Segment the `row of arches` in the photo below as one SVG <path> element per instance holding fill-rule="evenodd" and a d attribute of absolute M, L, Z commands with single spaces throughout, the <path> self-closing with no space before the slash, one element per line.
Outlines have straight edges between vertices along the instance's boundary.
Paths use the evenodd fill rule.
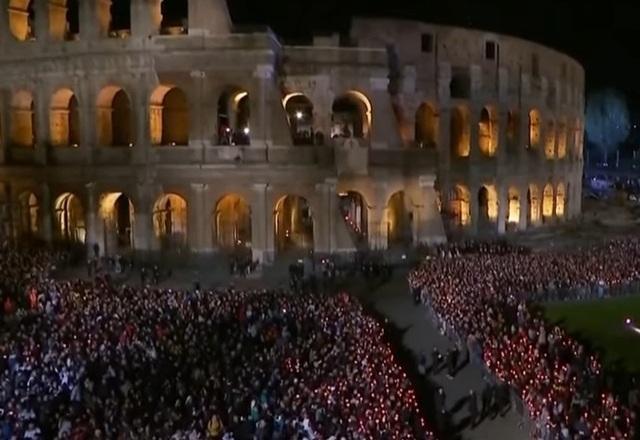
<path fill-rule="evenodd" d="M 279 252 L 314 249 L 314 214 L 308 200 L 302 196 L 290 194 L 277 199 L 273 207 L 273 228 L 275 249 Z M 99 233 L 96 238 L 106 252 L 125 252 L 136 248 L 136 215 L 133 201 L 126 193 L 114 192 L 101 195 L 98 206 Z M 219 198 L 211 214 L 211 223 L 213 243 L 218 248 L 228 250 L 246 249 L 252 247 L 252 207 L 243 196 L 231 193 Z M 153 204 L 151 213 L 152 231 L 161 249 L 175 249 L 187 246 L 188 217 L 188 204 L 186 198 L 174 193 L 161 194 Z M 74 193 L 66 192 L 56 198 L 53 205 L 55 239 L 66 242 L 85 243 L 87 235 L 87 227 L 84 207 L 81 198 Z M 398 191 L 389 198 L 384 213 L 384 221 L 380 226 L 386 234 L 389 246 L 410 244 L 413 239 L 412 225 L 413 219 L 412 204 L 404 191 Z M 359 239 L 367 241 L 369 233 L 368 213 L 370 208 L 363 196 L 355 190 L 339 194 L 339 210 L 346 224 Z M 17 197 L 17 235 L 24 238 L 40 236 L 41 207 L 39 199 L 34 193 L 24 192 Z"/>
<path fill-rule="evenodd" d="M 179 87 L 169 84 L 161 84 L 151 93 L 149 101 L 149 129 L 151 144 L 158 146 L 173 146 L 188 145 L 190 134 L 190 105 L 185 92 Z M 121 86 L 109 85 L 99 91 L 96 101 L 96 141 L 99 146 L 133 146 L 136 136 L 134 114 L 129 94 Z M 217 102 L 216 132 L 213 140 L 219 145 L 250 145 L 250 133 L 251 106 L 249 93 L 241 88 L 232 86 L 226 88 L 220 95 Z M 49 105 L 49 142 L 53 147 L 70 146 L 77 147 L 81 142 L 79 100 L 70 88 L 61 88 L 52 95 Z M 368 138 L 371 131 L 371 103 L 363 93 L 350 91 L 336 98 L 332 110 L 332 138 Z M 318 145 L 324 143 L 324 134 L 315 128 L 313 104 L 304 94 L 287 95 L 283 101 L 295 145 Z M 35 102 L 32 92 L 21 90 L 13 94 L 10 111 L 10 138 L 12 145 L 20 147 L 33 147 L 37 141 L 35 114 Z"/>
<path fill-rule="evenodd" d="M 540 189 L 538 185 L 532 184 L 528 186 L 526 195 L 527 225 L 535 225 L 553 218 L 563 218 L 567 215 L 568 192 L 568 186 L 563 183 L 559 183 L 554 187 L 550 182 Z M 471 226 L 472 220 L 471 210 L 472 196 L 467 186 L 460 184 L 453 187 L 449 195 L 449 203 L 448 214 L 453 224 L 459 227 Z M 480 227 L 498 223 L 499 195 L 495 185 L 483 185 L 479 190 L 477 195 L 478 213 L 478 223 Z M 515 187 L 508 187 L 506 220 L 507 226 L 513 229 L 518 229 L 521 219 L 522 204 L 520 190 Z"/>
<path fill-rule="evenodd" d="M 17 41 L 25 41 L 40 38 L 39 31 L 47 32 L 49 38 L 60 41 L 77 39 L 82 25 L 80 21 L 80 1 L 93 1 L 98 23 L 86 23 L 87 26 L 98 26 L 100 35 L 120 38 L 129 36 L 131 32 L 131 0 L 41 0 L 44 4 L 43 9 L 37 9 L 36 4 L 39 0 L 9 0 L 7 8 L 10 32 Z M 181 0 L 156 0 L 149 4 L 153 24 L 159 33 L 172 35 L 181 34 L 186 34 L 188 30 L 188 2 Z M 36 29 L 36 16 L 41 10 L 48 15 L 45 21 L 47 28 L 43 29 Z"/>
<path fill-rule="evenodd" d="M 582 146 L 582 125 L 579 119 L 568 122 L 564 117 L 556 121 L 548 119 L 544 128 L 540 111 L 536 109 L 531 109 L 528 115 L 528 137 L 526 141 L 526 149 L 536 150 L 544 143 L 545 158 L 550 159 L 564 159 L 568 153 L 568 144 L 570 136 L 575 155 L 580 155 Z M 471 114 L 467 106 L 459 105 L 452 109 L 449 122 L 450 136 L 450 149 L 453 157 L 462 158 L 469 157 L 471 150 Z M 422 103 L 417 111 L 415 122 L 415 141 L 417 146 L 421 148 L 437 148 L 440 134 L 440 117 L 435 107 L 429 103 Z M 478 140 L 478 148 L 482 155 L 488 157 L 495 157 L 500 143 L 500 122 L 497 116 L 497 112 L 492 106 L 486 106 L 481 109 L 479 117 L 477 130 Z M 514 150 L 519 139 L 520 119 L 516 111 L 511 111 L 507 113 L 506 128 L 506 145 Z"/>

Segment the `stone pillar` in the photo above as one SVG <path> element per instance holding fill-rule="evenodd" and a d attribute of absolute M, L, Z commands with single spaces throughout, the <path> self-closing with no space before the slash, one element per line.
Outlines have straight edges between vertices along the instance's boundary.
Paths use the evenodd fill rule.
<path fill-rule="evenodd" d="M 34 95 L 35 129 L 35 157 L 37 162 L 44 165 L 48 162 L 48 148 L 50 141 L 50 121 L 48 103 L 50 97 L 47 90 L 40 85 L 36 87 Z"/>
<path fill-rule="evenodd" d="M 97 39 L 100 34 L 103 33 L 103 27 L 98 20 L 98 2 L 111 4 L 111 0 L 81 0 L 78 5 L 79 11 L 79 31 L 81 40 L 92 40 Z"/>
<path fill-rule="evenodd" d="M 190 106 L 189 112 L 190 124 L 189 146 L 202 148 L 205 140 L 203 125 L 204 114 L 203 111 L 202 100 L 206 97 L 203 93 L 206 79 L 206 72 L 197 70 L 194 70 L 189 73 L 192 79 L 193 101 Z"/>
<path fill-rule="evenodd" d="M 134 233 L 134 241 L 133 246 L 136 252 L 147 253 L 152 249 L 151 243 L 154 232 L 152 214 L 152 204 L 150 182 L 146 180 L 140 180 L 137 186 L 137 203 L 134 208 L 134 221 L 132 226 Z"/>
<path fill-rule="evenodd" d="M 4 164 L 8 162 L 9 157 L 9 149 L 11 142 L 11 97 L 12 99 L 11 93 L 7 90 L 0 90 L 0 164 Z"/>
<path fill-rule="evenodd" d="M 132 36 L 137 37 L 146 37 L 159 34 L 162 20 L 161 7 L 161 0 L 131 0 L 131 28 Z"/>
<path fill-rule="evenodd" d="M 388 244 L 388 228 L 386 218 L 387 200 L 385 200 L 386 192 L 386 185 L 383 181 L 378 183 L 374 183 L 374 200 L 369 201 L 372 203 L 371 208 L 368 213 L 368 231 L 369 245 L 370 249 L 386 249 Z"/>
<path fill-rule="evenodd" d="M 34 7 L 35 21 L 34 25 L 35 29 L 35 39 L 43 44 L 45 44 L 50 40 L 49 25 L 49 7 L 48 0 L 36 0 L 34 3 Z"/>
<path fill-rule="evenodd" d="M 499 235 L 503 235 L 506 233 L 506 229 L 508 217 L 509 203 L 509 198 L 508 193 L 509 189 L 508 185 L 497 185 L 498 197 L 498 219 L 497 230 Z"/>
<path fill-rule="evenodd" d="M 100 233 L 98 225 L 100 221 L 98 213 L 98 204 L 96 190 L 96 186 L 94 182 L 91 182 L 85 185 L 86 189 L 86 196 L 87 204 L 85 214 L 86 212 L 86 237 L 85 241 L 87 249 L 87 256 L 93 256 L 93 246 L 97 243 L 100 247 L 100 251 L 101 255 L 105 254 L 103 233 Z"/>
<path fill-rule="evenodd" d="M 507 127 L 508 117 L 508 111 L 506 108 L 502 107 L 497 116 L 498 130 L 498 141 L 497 160 L 497 164 L 499 168 L 506 166 L 507 162 L 509 162 L 508 151 Z"/>
<path fill-rule="evenodd" d="M 395 120 L 390 96 L 388 90 L 389 81 L 387 77 L 374 77 L 370 79 L 370 85 L 372 96 L 369 98 L 373 107 L 370 117 L 371 123 L 370 143 L 372 148 L 376 149 L 397 148 L 401 147 L 402 143 Z"/>
<path fill-rule="evenodd" d="M 256 84 L 254 88 L 255 92 L 249 96 L 251 111 L 250 129 L 251 145 L 257 147 L 264 147 L 269 143 L 272 137 L 271 134 L 272 116 L 269 110 L 269 106 L 271 90 L 270 82 L 274 72 L 273 66 L 269 64 L 263 64 L 257 66 L 254 72 L 254 80 Z"/>
<path fill-rule="evenodd" d="M 427 175 L 418 177 L 418 184 L 419 194 L 418 203 L 414 209 L 414 244 L 425 243 L 429 244 L 446 242 L 446 236 L 443 221 L 437 206 L 437 196 L 435 190 L 435 175 Z"/>
<path fill-rule="evenodd" d="M 7 2 L 3 2 L 0 8 L 0 23 L 2 23 L 2 26 L 0 26 L 0 47 L 6 48 L 8 44 L 14 40 L 14 38 L 10 31 L 9 22 L 9 17 L 8 8 L 6 5 Z"/>
<path fill-rule="evenodd" d="M 97 114 L 95 90 L 91 81 L 87 83 L 78 83 L 76 87 L 80 87 L 81 95 L 79 98 L 79 110 L 80 134 L 80 147 L 83 151 L 85 155 L 85 160 L 87 164 L 92 164 L 95 158 L 97 143 Z"/>
<path fill-rule="evenodd" d="M 206 200 L 208 185 L 200 183 L 191 183 L 191 199 L 188 205 L 188 224 L 189 246 L 192 251 L 198 253 L 203 253 L 212 252 L 212 244 L 210 222 L 210 213 L 208 212 Z"/>
<path fill-rule="evenodd" d="M 519 187 L 520 203 L 520 218 L 518 230 L 525 231 L 528 227 L 528 223 L 529 213 L 531 209 L 529 205 L 528 198 L 528 184 L 524 184 Z"/>
<path fill-rule="evenodd" d="M 51 192 L 48 184 L 44 182 L 41 186 L 41 213 L 40 217 L 41 225 L 41 238 L 47 243 L 51 244 L 53 240 L 53 216 L 55 208 L 52 203 L 51 196 Z"/>
<path fill-rule="evenodd" d="M 468 233 L 472 235 L 476 235 L 479 230 L 480 220 L 480 209 L 478 197 L 478 194 L 481 187 L 475 184 L 469 184 L 470 196 L 470 214 L 471 218 L 470 225 L 466 228 Z"/>
<path fill-rule="evenodd" d="M 472 164 L 480 161 L 483 157 L 486 158 L 480 150 L 479 145 L 479 128 L 480 114 L 483 108 L 475 106 L 469 106 L 469 119 L 470 141 L 470 152 L 469 159 Z"/>
<path fill-rule="evenodd" d="M 252 239 L 251 246 L 253 254 L 253 259 L 268 264 L 273 262 L 275 252 L 274 239 L 273 213 L 270 204 L 270 188 L 268 184 L 264 183 L 256 183 L 252 185 L 253 195 L 251 206 Z"/>
<path fill-rule="evenodd" d="M 146 164 L 149 160 L 151 144 L 151 140 L 149 120 L 150 109 L 149 98 L 149 93 L 150 85 L 145 87 L 145 78 L 139 78 L 138 87 L 133 98 L 135 125 L 135 140 L 133 150 L 133 157 L 132 159 L 135 164 Z"/>
<path fill-rule="evenodd" d="M 317 254 L 325 254 L 331 252 L 331 231 L 332 227 L 331 214 L 332 214 L 329 190 L 330 186 L 325 183 L 320 183 L 315 186 L 316 196 L 314 197 L 315 202 L 312 207 L 312 213 L 314 221 L 314 252 Z"/>

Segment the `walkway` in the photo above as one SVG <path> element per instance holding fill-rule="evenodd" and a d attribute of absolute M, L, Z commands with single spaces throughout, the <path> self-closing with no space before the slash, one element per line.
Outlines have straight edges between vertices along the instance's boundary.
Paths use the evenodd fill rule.
<path fill-rule="evenodd" d="M 423 308 L 414 304 L 411 297 L 408 293 L 408 285 L 406 279 L 406 272 L 395 273 L 391 281 L 372 292 L 368 298 L 363 298 L 366 302 L 370 302 L 378 312 L 388 318 L 391 323 L 402 332 L 402 344 L 417 357 L 422 351 L 430 357 L 433 346 L 437 346 L 441 353 L 445 353 L 448 348 L 452 346 L 448 339 L 440 335 L 437 330 L 426 316 Z M 430 377 L 435 384 L 443 387 L 447 397 L 447 408 L 460 407 L 460 403 L 468 394 L 471 389 L 475 389 L 478 397 L 478 407 L 481 407 L 479 400 L 484 383 L 480 369 L 467 365 L 459 371 L 453 380 L 447 379 L 445 370 Z M 487 418 L 482 423 L 472 430 L 467 427 L 461 434 L 463 440 L 519 440 L 528 438 L 527 432 L 517 427 L 520 419 L 513 409 L 503 417 L 498 416 L 493 420 Z M 453 424 L 458 425 L 469 415 L 465 405 L 453 415 Z"/>

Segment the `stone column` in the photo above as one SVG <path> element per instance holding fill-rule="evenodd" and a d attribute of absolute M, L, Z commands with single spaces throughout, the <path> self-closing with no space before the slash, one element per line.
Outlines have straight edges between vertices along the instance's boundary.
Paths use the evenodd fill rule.
<path fill-rule="evenodd" d="M 49 22 L 49 7 L 48 0 L 36 0 L 34 4 L 35 24 L 34 22 L 35 32 L 35 36 L 37 41 L 43 44 L 47 44 L 50 39 Z"/>
<path fill-rule="evenodd" d="M 383 181 L 379 183 L 374 183 L 374 200 L 369 201 L 372 203 L 371 208 L 368 213 L 368 231 L 369 245 L 370 249 L 386 249 L 388 244 L 388 238 L 387 240 L 388 231 L 386 221 L 386 208 L 387 201 L 385 200 L 386 192 L 386 185 Z"/>
<path fill-rule="evenodd" d="M 98 204 L 96 190 L 96 186 L 94 182 L 91 182 L 85 185 L 86 189 L 86 196 L 87 204 L 85 214 L 86 212 L 86 237 L 85 241 L 87 249 L 87 255 L 92 256 L 93 254 L 93 246 L 97 243 L 100 247 L 100 254 L 103 255 L 105 254 L 103 234 L 100 233 L 98 225 L 100 221 L 98 213 Z"/>
<path fill-rule="evenodd" d="M 94 163 L 96 153 L 97 141 L 97 123 L 97 115 L 95 89 L 91 81 L 87 82 L 79 83 L 75 86 L 82 92 L 79 101 L 80 139 L 80 147 L 83 151 L 85 155 L 85 160 L 88 165 Z"/>
<path fill-rule="evenodd" d="M 137 203 L 134 207 L 134 221 L 132 226 L 134 233 L 134 241 L 133 246 L 136 252 L 144 254 L 148 253 L 151 249 L 151 240 L 154 233 L 153 227 L 152 210 L 152 201 L 150 191 L 150 182 L 143 179 L 138 182 L 137 189 Z"/>
<path fill-rule="evenodd" d="M 151 144 L 151 139 L 149 121 L 150 106 L 149 101 L 149 94 L 150 84 L 145 86 L 147 78 L 141 77 L 138 82 L 138 87 L 132 100 L 134 105 L 135 131 L 135 140 L 133 150 L 133 155 L 132 159 L 134 164 L 144 164 L 148 163 L 149 159 Z"/>
<path fill-rule="evenodd" d="M 502 107 L 497 116 L 498 132 L 498 141 L 497 160 L 497 164 L 499 168 L 504 167 L 509 162 L 508 151 L 507 152 L 508 146 L 507 131 L 508 111 L 506 108 Z"/>
<path fill-rule="evenodd" d="M 133 37 L 146 37 L 159 34 L 162 19 L 161 8 L 161 0 L 131 0 L 131 31 Z"/>
<path fill-rule="evenodd" d="M 274 72 L 273 66 L 269 64 L 263 64 L 257 66 L 254 72 L 254 80 L 256 84 L 254 88 L 255 92 L 249 96 L 251 111 L 250 129 L 251 145 L 257 147 L 265 147 L 271 140 L 271 128 L 272 116 L 269 111 L 269 106 L 271 90 L 270 82 Z"/>
<path fill-rule="evenodd" d="M 10 30 L 9 23 L 9 18 L 8 7 L 5 5 L 9 2 L 3 2 L 0 8 L 0 23 L 2 23 L 2 26 L 0 26 L 0 47 L 6 48 L 8 44 L 14 40 L 14 38 Z"/>
<path fill-rule="evenodd" d="M 256 183 L 252 185 L 253 195 L 251 206 L 252 239 L 251 246 L 254 260 L 259 260 L 264 263 L 269 264 L 273 262 L 275 251 L 274 240 L 273 213 L 270 204 L 270 188 L 268 184 L 264 183 Z"/>
<path fill-rule="evenodd" d="M 480 150 L 479 145 L 479 127 L 480 115 L 482 108 L 475 106 L 469 106 L 469 119 L 470 141 L 470 150 L 469 159 L 472 164 L 478 163 L 481 159 L 486 158 Z"/>
<path fill-rule="evenodd" d="M 418 203 L 414 208 L 414 244 L 425 243 L 430 244 L 435 243 L 446 242 L 446 236 L 443 221 L 437 206 L 437 196 L 435 190 L 435 175 L 424 175 L 418 177 Z"/>
<path fill-rule="evenodd" d="M 478 195 L 481 186 L 474 183 L 469 185 L 470 195 L 470 212 L 471 220 L 470 225 L 466 228 L 468 233 L 473 235 L 477 234 L 479 230 L 480 220 L 480 208 L 479 204 Z"/>
<path fill-rule="evenodd" d="M 520 218 L 518 230 L 522 231 L 527 230 L 528 226 L 528 219 L 531 208 L 528 201 L 528 184 L 524 183 L 526 184 L 519 186 L 520 206 Z"/>
<path fill-rule="evenodd" d="M 508 218 L 509 202 L 508 192 L 509 190 L 508 184 L 506 185 L 497 185 L 498 197 L 498 219 L 497 230 L 499 235 L 504 235 L 506 232 L 506 227 Z"/>
<path fill-rule="evenodd" d="M 37 163 L 45 165 L 48 161 L 48 152 L 50 140 L 50 118 L 48 104 L 50 97 L 47 90 L 42 85 L 38 85 L 34 94 L 35 130 L 35 156 Z"/>
<path fill-rule="evenodd" d="M 377 149 L 398 148 L 402 144 L 393 115 L 393 109 L 391 103 L 391 98 L 388 91 L 389 79 L 386 77 L 373 77 L 369 80 L 372 96 L 368 97 L 373 107 L 369 116 L 371 122 L 369 138 L 371 147 Z"/>
<path fill-rule="evenodd" d="M 41 213 L 40 217 L 41 225 L 41 238 L 47 243 L 52 243 L 53 239 L 53 214 L 55 208 L 52 203 L 50 189 L 48 183 L 43 183 L 41 186 Z"/>
<path fill-rule="evenodd" d="M 204 71 L 194 70 L 189 73 L 192 80 L 193 99 L 189 109 L 190 127 L 189 146 L 202 149 L 205 139 L 203 127 L 203 120 L 204 116 L 203 112 L 202 103 L 204 84 L 206 80 L 206 74 Z"/>
<path fill-rule="evenodd" d="M 206 197 L 208 188 L 208 184 L 196 183 L 191 183 L 191 199 L 188 205 L 188 222 L 189 248 L 196 253 L 203 253 L 212 252 L 212 243 L 209 224 L 210 214 L 206 206 Z"/>
<path fill-rule="evenodd" d="M 97 2 L 108 3 L 110 7 L 111 0 L 81 0 L 78 5 L 79 11 L 79 31 L 81 40 L 92 40 L 97 39 L 100 33 L 103 32 L 102 26 L 98 20 L 98 7 Z"/>
<path fill-rule="evenodd" d="M 8 163 L 9 149 L 11 142 L 11 93 L 7 90 L 0 90 L 0 164 Z"/>

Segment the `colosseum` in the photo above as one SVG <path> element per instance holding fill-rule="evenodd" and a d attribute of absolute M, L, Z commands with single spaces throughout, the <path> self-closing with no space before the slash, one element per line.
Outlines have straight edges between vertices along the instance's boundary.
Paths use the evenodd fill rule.
<path fill-rule="evenodd" d="M 584 71 L 576 60 L 536 43 L 488 32 L 390 19 L 353 19 L 349 35 L 316 36 L 306 45 L 286 45 L 268 28 L 233 26 L 225 0 L 190 0 L 183 14 L 165 14 L 170 0 L 7 0 L 9 6 L 0 10 L 0 67 L 0 147 L 2 225 L 6 238 L 82 243 L 103 253 L 176 251 L 200 254 L 246 249 L 266 263 L 287 250 L 313 250 L 318 254 L 409 246 L 465 236 L 497 236 L 561 222 L 580 215 L 584 108 Z"/>

